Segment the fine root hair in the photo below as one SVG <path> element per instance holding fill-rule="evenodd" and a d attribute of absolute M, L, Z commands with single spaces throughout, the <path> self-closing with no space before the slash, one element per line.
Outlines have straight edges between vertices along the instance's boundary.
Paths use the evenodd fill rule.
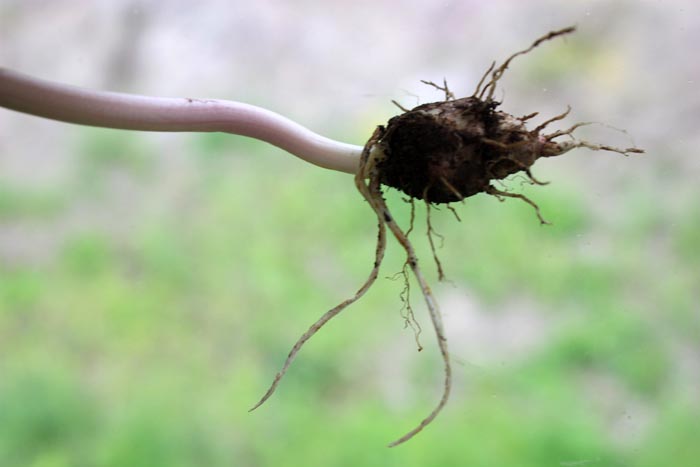
<path fill-rule="evenodd" d="M 489 185 L 485 192 L 496 197 L 502 202 L 506 197 L 511 198 L 516 198 L 521 200 L 525 202 L 534 208 L 537 216 L 539 220 L 542 225 L 548 225 L 551 223 L 544 219 L 541 213 L 539 206 L 533 201 L 524 195 L 517 193 L 513 193 L 506 191 L 498 189 L 491 185 Z"/>
<path fill-rule="evenodd" d="M 445 97 L 444 101 L 448 101 L 456 99 L 454 93 L 450 90 L 448 86 L 445 78 L 443 78 L 443 85 L 441 86 L 431 81 L 421 80 L 422 83 L 433 87 L 445 93 Z"/>

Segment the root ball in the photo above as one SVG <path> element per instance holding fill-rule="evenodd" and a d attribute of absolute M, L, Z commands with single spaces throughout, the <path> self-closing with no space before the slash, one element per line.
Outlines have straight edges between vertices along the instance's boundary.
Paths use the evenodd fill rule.
<path fill-rule="evenodd" d="M 531 132 L 526 129 L 524 121 L 497 109 L 499 102 L 489 100 L 485 101 L 473 96 L 465 98 L 421 105 L 390 120 L 378 143 L 384 156 L 377 164 L 382 184 L 396 188 L 413 198 L 423 199 L 434 204 L 454 202 L 488 190 L 490 180 L 498 180 L 522 170 L 527 171 L 537 158 L 561 152 L 554 143 L 549 143 L 535 131 Z"/>

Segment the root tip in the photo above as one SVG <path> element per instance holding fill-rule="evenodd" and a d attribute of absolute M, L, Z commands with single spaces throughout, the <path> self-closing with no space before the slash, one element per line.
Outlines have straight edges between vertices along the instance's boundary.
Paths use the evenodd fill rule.
<path fill-rule="evenodd" d="M 253 406 L 249 409 L 248 410 L 249 413 L 254 411 L 264 404 L 264 403 L 267 399 L 268 398 L 264 398 L 259 401 Z"/>

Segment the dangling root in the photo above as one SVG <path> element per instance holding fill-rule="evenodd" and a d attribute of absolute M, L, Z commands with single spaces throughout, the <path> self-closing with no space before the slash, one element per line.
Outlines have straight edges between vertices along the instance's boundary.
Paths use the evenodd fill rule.
<path fill-rule="evenodd" d="M 410 198 L 409 201 L 411 206 L 410 215 L 409 227 L 405 234 L 407 238 L 413 230 L 414 226 L 415 216 L 415 198 Z"/>
<path fill-rule="evenodd" d="M 447 206 L 448 210 L 450 210 L 455 217 L 458 222 L 461 222 L 461 219 L 459 215 L 456 210 L 452 206 L 448 204 Z"/>
<path fill-rule="evenodd" d="M 444 271 L 441 263 L 438 257 L 436 249 L 433 238 L 433 236 L 438 236 L 442 242 L 444 241 L 444 237 L 443 237 L 433 229 L 431 221 L 431 207 L 430 203 L 426 200 L 425 202 L 426 206 L 426 213 L 427 235 L 429 242 L 430 247 L 437 269 L 439 282 L 445 279 Z"/>
<path fill-rule="evenodd" d="M 539 112 L 533 112 L 531 113 L 518 118 L 521 122 L 524 122 L 537 116 L 538 114 L 539 116 Z"/>
<path fill-rule="evenodd" d="M 329 321 L 363 296 L 376 280 L 386 247 L 386 236 L 385 221 L 381 215 L 381 211 L 375 204 L 374 196 L 371 194 L 370 187 L 366 185 L 360 171 L 355 179 L 357 187 L 360 192 L 370 204 L 378 217 L 378 234 L 374 265 L 367 279 L 354 296 L 344 301 L 321 316 L 298 340 L 291 349 L 285 362 L 281 369 L 276 375 L 268 390 L 262 397 L 249 411 L 252 411 L 261 406 L 275 391 L 281 380 L 303 345 Z M 363 152 L 362 158 L 366 159 L 369 146 L 369 143 Z M 374 190 L 379 190 L 379 179 L 369 182 L 377 185 Z"/>
<path fill-rule="evenodd" d="M 645 152 L 644 150 L 636 147 L 626 148 L 621 148 L 605 145 L 594 144 L 586 141 L 575 140 L 570 142 L 558 143 L 559 151 L 555 155 L 559 155 L 576 148 L 583 147 L 596 151 L 604 151 L 615 152 L 627 156 L 633 153 L 641 154 Z"/>
<path fill-rule="evenodd" d="M 432 422 L 443 408 L 448 400 L 451 388 L 451 368 L 446 339 L 441 317 L 437 303 L 432 294 L 431 290 L 423 276 L 418 264 L 418 260 L 412 245 L 390 215 L 378 184 L 369 183 L 371 187 L 377 186 L 372 189 L 372 195 L 384 216 L 387 225 L 407 253 L 407 262 L 411 268 L 424 296 L 437 339 L 444 366 L 444 383 L 442 396 L 438 404 L 429 415 L 425 418 L 413 429 L 397 440 L 389 444 L 389 447 L 394 447 L 410 439 Z M 374 177 L 378 176 L 375 171 Z"/>
<path fill-rule="evenodd" d="M 414 337 L 417 347 L 418 353 L 424 349 L 420 342 L 420 336 L 422 332 L 422 328 L 416 319 L 410 301 L 410 283 L 408 271 L 409 266 L 407 261 L 397 275 L 403 279 L 404 287 L 400 294 L 400 300 L 402 301 L 403 305 L 400 311 L 401 315 L 404 320 L 404 328 L 410 327 L 414 333 Z"/>
<path fill-rule="evenodd" d="M 572 133 L 577 129 L 581 127 L 594 124 L 596 122 L 579 122 L 565 130 L 560 130 L 545 136 L 544 137 L 546 141 L 550 141 L 558 137 L 563 136 L 572 136 Z"/>
<path fill-rule="evenodd" d="M 404 107 L 395 100 L 392 99 L 391 102 L 402 111 L 405 113 L 410 111 L 410 110 Z"/>
<path fill-rule="evenodd" d="M 482 76 L 482 77 L 478 83 L 474 93 L 473 93 L 472 97 L 479 97 L 481 94 L 481 88 L 483 84 L 488 76 L 493 70 L 497 62 L 493 61 L 490 66 Z"/>
<path fill-rule="evenodd" d="M 546 225 L 551 224 L 543 218 L 541 214 L 539 206 L 527 197 L 524 195 L 516 193 L 511 193 L 506 191 L 500 190 L 496 188 L 491 185 L 489 185 L 486 190 L 486 193 L 495 196 L 502 201 L 504 197 L 517 198 L 522 200 L 531 205 L 535 210 L 538 218 L 541 224 Z"/>
<path fill-rule="evenodd" d="M 571 106 L 567 106 L 567 110 L 561 114 L 558 115 L 547 120 L 535 128 L 531 133 L 537 134 L 551 123 L 561 120 L 567 117 L 571 110 Z"/>
<path fill-rule="evenodd" d="M 449 89 L 446 82 L 446 79 L 443 79 L 443 86 L 441 86 L 431 81 L 421 80 L 422 83 L 433 87 L 445 93 L 445 101 L 455 100 L 455 96 Z"/>
<path fill-rule="evenodd" d="M 397 440 L 389 444 L 389 447 L 394 447 L 410 439 L 428 425 L 440 412 L 447 402 L 451 388 L 451 368 L 445 333 L 437 303 L 426 281 L 418 264 L 418 259 L 411 243 L 395 221 L 386 204 L 381 190 L 380 175 L 376 165 L 376 157 L 382 157 L 371 150 L 380 137 L 383 129 L 379 126 L 378 130 L 367 145 L 365 150 L 367 157 L 362 159 L 356 180 L 362 181 L 357 184 L 361 191 L 366 189 L 368 193 L 363 192 L 370 205 L 375 211 L 379 220 L 385 223 L 406 252 L 407 256 L 406 262 L 413 272 L 423 294 L 436 335 L 439 349 L 444 363 L 444 381 L 442 397 L 432 412 L 413 429 Z M 365 176 L 369 177 L 369 184 L 365 184 L 363 180 Z"/>
<path fill-rule="evenodd" d="M 378 232 L 374 266 L 366 280 L 355 295 L 328 311 L 308 329 L 294 345 L 267 392 L 251 410 L 256 409 L 271 396 L 303 345 L 325 324 L 363 296 L 376 280 L 386 249 L 386 226 L 406 252 L 406 261 L 400 274 L 404 279 L 405 287 L 401 294 L 404 306 L 401 311 L 407 324 L 413 327 L 419 349 L 423 349 L 418 340 L 420 329 L 415 320 L 409 299 L 408 269 L 412 270 L 426 303 L 444 366 L 444 379 L 442 395 L 436 406 L 416 427 L 389 445 L 396 446 L 410 439 L 432 422 L 445 406 L 450 394 L 452 382 L 452 371 L 442 319 L 437 303 L 421 271 L 416 254 L 407 236 L 413 229 L 415 207 L 411 197 L 411 226 L 405 234 L 394 219 L 385 202 L 381 187 L 383 175 L 385 185 L 401 189 L 405 193 L 413 193 L 415 187 L 407 191 L 401 181 L 392 180 L 379 166 L 403 160 L 394 150 L 384 152 L 385 148 L 392 148 L 390 136 L 396 133 L 391 130 L 408 121 L 416 123 L 416 114 L 393 102 L 407 114 L 390 120 L 388 129 L 378 127 L 362 151 L 359 168 L 355 177 L 355 185 L 377 216 Z M 487 183 L 492 180 L 499 180 L 518 171 L 511 166 L 499 170 L 499 174 L 490 173 L 500 157 L 512 161 L 527 175 L 532 183 L 545 184 L 533 177 L 529 169 L 532 162 L 525 158 L 526 163 L 505 155 L 510 151 L 523 150 L 526 156 L 551 157 L 579 147 L 615 152 L 626 155 L 644 151 L 635 147 L 624 149 L 577 140 L 572 135 L 573 131 L 587 123 L 579 123 L 566 130 L 556 131 L 548 135 L 538 135 L 551 123 L 562 119 L 568 115 L 568 110 L 544 122 L 531 131 L 524 130 L 524 122 L 538 115 L 534 113 L 520 117 L 521 126 L 501 125 L 512 138 L 505 138 L 497 132 L 481 134 L 480 142 L 491 147 L 478 156 L 487 167 L 486 178 L 477 185 L 476 190 L 443 176 L 442 165 L 437 172 L 440 176 L 430 176 L 431 182 L 440 182 L 454 197 L 441 193 L 439 203 L 465 199 L 460 190 L 469 196 L 483 191 L 502 200 L 506 197 L 518 198 L 532 206 L 542 224 L 548 224 L 541 214 L 538 206 L 526 196 L 502 190 Z M 497 84 L 514 58 L 529 52 L 544 41 L 573 32 L 576 28 L 570 27 L 544 35 L 528 48 L 512 55 L 499 66 L 494 62 L 480 80 L 471 99 L 457 100 L 441 107 L 466 108 L 482 124 L 484 110 L 492 116 L 499 103 L 492 101 Z M 444 279 L 442 266 L 437 256 L 432 235 L 438 235 L 432 228 L 430 216 L 431 205 L 427 196 L 430 186 L 422 193 L 427 207 L 427 234 L 440 279 Z M 445 93 L 445 101 L 451 101 L 455 98 L 444 80 L 442 86 L 429 81 L 423 82 Z M 569 136 L 573 140 L 561 143 L 552 141 L 561 136 Z M 426 104 L 429 109 L 440 108 L 442 103 Z M 532 153 L 531 144 L 543 153 Z M 469 138 L 479 138 L 479 134 L 473 133 Z M 458 219 L 457 213 L 448 205 Z M 485 190 L 482 182 L 488 184 Z"/>
<path fill-rule="evenodd" d="M 544 139 L 548 142 L 562 136 L 568 136 L 573 140 L 560 143 L 556 143 L 558 151 L 550 154 L 544 153 L 543 156 L 548 157 L 560 155 L 576 148 L 583 147 L 596 151 L 604 151 L 615 152 L 626 156 L 633 153 L 641 154 L 645 152 L 644 150 L 636 147 L 620 148 L 607 145 L 594 144 L 583 140 L 578 140 L 573 136 L 573 132 L 580 127 L 595 124 L 599 124 L 623 133 L 628 134 L 623 130 L 596 122 L 579 122 L 564 130 L 560 130 L 544 136 Z"/>
<path fill-rule="evenodd" d="M 523 169 L 531 184 L 543 186 L 547 185 L 550 183 L 547 181 L 542 181 L 534 177 L 534 176 L 529 168 L 527 168 Z"/>
<path fill-rule="evenodd" d="M 494 68 L 493 64 L 477 87 L 477 90 L 474 96 L 484 100 L 484 96 L 486 96 L 485 100 L 489 101 L 492 100 L 496 87 L 497 83 L 503 75 L 512 60 L 517 57 L 528 53 L 545 41 L 552 39 L 556 37 L 574 32 L 576 28 L 574 27 L 570 27 L 557 31 L 553 31 L 538 39 L 529 47 L 512 55 L 501 65 L 494 70 L 490 72 Z M 481 85 L 485 78 L 489 73 L 491 72 L 491 79 L 481 90 Z"/>

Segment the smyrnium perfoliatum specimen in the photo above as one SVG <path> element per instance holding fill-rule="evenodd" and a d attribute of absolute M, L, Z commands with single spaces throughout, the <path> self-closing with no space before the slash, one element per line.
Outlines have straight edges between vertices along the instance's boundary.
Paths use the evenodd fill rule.
<path fill-rule="evenodd" d="M 527 53 L 545 41 L 574 32 L 574 26 L 544 35 L 526 49 L 515 53 L 498 66 L 494 62 L 486 72 L 470 97 L 456 99 L 444 81 L 442 85 L 426 82 L 445 93 L 445 100 L 418 106 L 390 119 L 386 126 L 379 126 L 366 144 L 361 156 L 360 167 L 355 177 L 356 186 L 376 214 L 378 223 L 378 239 L 374 265 L 368 278 L 355 295 L 327 312 L 303 334 L 293 347 L 269 389 L 252 410 L 264 403 L 274 391 L 301 347 L 328 321 L 365 294 L 376 279 L 385 251 L 387 226 L 407 253 L 403 274 L 407 282 L 409 268 L 416 278 L 426 302 L 444 364 L 444 381 L 442 397 L 434 410 L 413 429 L 389 445 L 395 446 L 408 440 L 430 423 L 447 403 L 451 387 L 451 368 L 447 344 L 438 305 L 420 269 L 418 259 L 407 234 L 395 221 L 385 202 L 382 187 L 392 187 L 406 194 L 413 207 L 414 200 L 423 200 L 427 209 L 428 235 L 441 280 L 443 276 L 441 265 L 435 253 L 430 222 L 430 205 L 457 202 L 482 192 L 500 198 L 519 198 L 534 207 L 540 223 L 546 224 L 536 203 L 523 195 L 495 187 L 492 183 L 522 171 L 533 184 L 542 184 L 531 174 L 531 168 L 538 158 L 557 156 L 577 147 L 616 152 L 624 155 L 644 152 L 636 147 L 624 149 L 590 143 L 573 137 L 574 130 L 589 123 L 576 123 L 568 129 L 546 133 L 549 124 L 565 118 L 570 110 L 547 120 L 532 129 L 527 129 L 527 123 L 539 113 L 535 112 L 521 117 L 516 117 L 498 109 L 501 103 L 493 99 L 497 84 L 514 58 Z M 407 319 L 412 320 L 412 312 L 409 305 Z M 557 141 L 561 137 L 570 137 L 564 141 Z"/>

